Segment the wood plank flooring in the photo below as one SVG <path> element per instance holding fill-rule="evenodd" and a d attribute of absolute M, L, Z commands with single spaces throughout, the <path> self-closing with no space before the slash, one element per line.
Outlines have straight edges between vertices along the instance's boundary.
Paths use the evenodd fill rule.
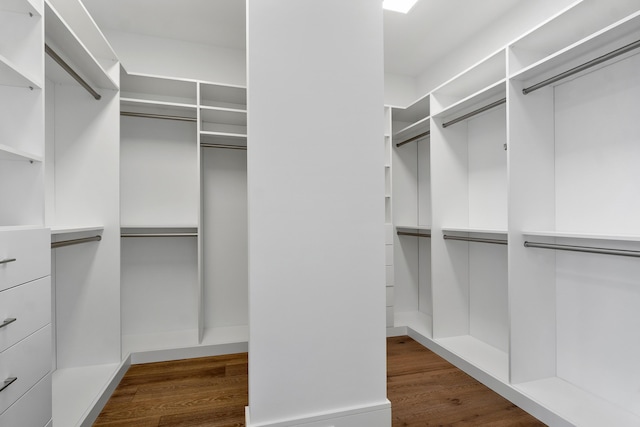
<path fill-rule="evenodd" d="M 190 427 L 221 427 L 244 426 L 244 409 L 248 402 L 248 366 L 247 353 L 240 354 L 137 365 L 130 368 L 94 424 L 100 427 L 159 427 L 163 426 Z M 438 426 L 545 426 L 534 418 L 408 337 L 396 337 L 387 339 L 387 395 L 392 404 L 393 427 Z"/>

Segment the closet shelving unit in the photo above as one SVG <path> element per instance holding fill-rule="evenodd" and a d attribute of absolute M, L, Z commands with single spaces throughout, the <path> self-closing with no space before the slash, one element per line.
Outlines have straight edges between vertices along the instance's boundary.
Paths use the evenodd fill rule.
<path fill-rule="evenodd" d="M 118 152 L 118 104 L 119 76 L 113 72 L 120 67 L 115 54 L 80 1 L 46 0 L 45 5 L 45 124 L 45 223 L 51 230 L 52 279 L 54 296 L 53 313 L 54 356 L 53 361 L 53 418 L 56 425 L 79 425 L 96 415 L 92 411 L 123 373 L 120 352 L 119 223 Z"/>
<path fill-rule="evenodd" d="M 434 90 L 431 95 L 433 102 L 433 126 L 431 139 L 434 188 L 434 224 L 432 233 L 433 257 L 434 338 L 439 345 L 502 381 L 508 381 L 508 303 L 507 280 L 507 171 L 506 132 L 506 65 L 505 50 L 500 50 Z"/>
<path fill-rule="evenodd" d="M 392 168 L 392 108 L 388 106 L 384 106 L 384 139 L 383 143 L 384 155 L 384 180 L 385 233 L 385 279 L 386 301 L 386 324 L 387 328 L 393 328 L 394 324 L 394 316 L 395 290 L 394 285 L 395 281 L 394 264 L 394 239 L 392 215 L 392 197 L 393 191 Z"/>
<path fill-rule="evenodd" d="M 44 128 L 43 101 L 43 60 L 41 48 L 43 36 L 43 7 L 41 3 L 24 0 L 14 0 L 0 4 L 0 98 L 7 102 L 0 103 L 0 179 L 12 185 L 4 185 L 0 192 L 3 202 L 0 208 L 0 225 L 31 225 L 42 224 L 42 190 L 44 149 L 42 143 Z"/>
<path fill-rule="evenodd" d="M 403 319 L 410 335 L 550 425 L 619 426 L 640 426 L 638 398 L 640 343 L 636 338 L 640 320 L 636 308 L 640 302 L 640 263 L 640 227 L 636 220 L 640 211 L 637 195 L 640 126 L 637 117 L 640 96 L 640 5 L 633 1 L 581 0 L 572 5 L 429 93 L 432 226 L 398 221 L 399 210 L 394 210 L 395 231 L 418 234 L 430 231 L 432 275 L 433 335 L 414 328 L 410 319 Z M 393 206 L 402 201 L 401 164 L 395 156 L 393 166 Z M 398 276 L 402 240 L 395 240 L 396 301 L 401 298 Z M 398 127 L 409 131 L 420 127 L 409 122 Z M 416 239 L 409 234 L 395 239 Z"/>
<path fill-rule="evenodd" d="M 635 220 L 640 210 L 635 197 L 640 176 L 637 168 L 639 128 L 637 118 L 639 91 L 640 49 L 630 45 L 640 46 L 640 14 L 637 3 L 615 6 L 585 1 L 510 45 L 510 138 L 513 142 L 510 203 L 510 301 L 512 314 L 511 331 L 511 379 L 515 388 L 576 425 L 639 425 L 638 386 L 640 375 L 636 362 L 640 356 L 639 340 L 635 339 L 640 321 L 636 308 L 640 300 L 637 278 L 640 271 L 640 228 Z M 583 29 L 575 35 L 557 31 L 578 18 Z M 550 79 L 549 83 L 536 89 L 535 85 Z"/>
<path fill-rule="evenodd" d="M 201 170 L 201 201 L 200 224 L 202 230 L 200 244 L 202 259 L 199 322 L 201 345 L 213 346 L 248 342 L 248 245 L 247 166 L 247 87 L 223 85 L 209 82 L 199 82 L 199 139 Z"/>
<path fill-rule="evenodd" d="M 431 248 L 430 234 L 431 230 L 430 159 L 430 97 L 428 95 L 419 99 L 406 108 L 392 108 L 393 202 L 395 291 L 394 320 L 395 325 L 410 325 L 431 338 L 432 332 L 431 272 L 430 268 Z"/>
<path fill-rule="evenodd" d="M 197 146 L 197 82 L 127 73 L 123 71 L 121 77 L 121 154 L 120 158 L 121 200 L 122 300 L 122 355 L 194 346 L 198 344 L 198 325 L 197 321 L 199 278 L 198 234 L 199 184 L 199 160 Z"/>

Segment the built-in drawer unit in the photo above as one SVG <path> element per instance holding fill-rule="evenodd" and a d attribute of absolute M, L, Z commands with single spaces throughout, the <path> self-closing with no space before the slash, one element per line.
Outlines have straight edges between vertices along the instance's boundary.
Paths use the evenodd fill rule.
<path fill-rule="evenodd" d="M 0 230 L 0 291 L 5 289 L 46 276 L 50 274 L 50 232 L 46 229 L 28 229 Z"/>
<path fill-rule="evenodd" d="M 0 353 L 51 322 L 51 292 L 50 277 L 46 276 L 31 282 L 5 290 L 0 292 Z"/>
<path fill-rule="evenodd" d="M 47 375 L 3 413 L 0 416 L 0 427 L 38 427 L 51 426 L 52 403 L 51 395 L 52 385 L 51 373 Z"/>
<path fill-rule="evenodd" d="M 0 414 L 5 411 L 25 393 L 50 372 L 51 364 L 51 326 L 49 324 L 13 346 L 0 353 Z"/>

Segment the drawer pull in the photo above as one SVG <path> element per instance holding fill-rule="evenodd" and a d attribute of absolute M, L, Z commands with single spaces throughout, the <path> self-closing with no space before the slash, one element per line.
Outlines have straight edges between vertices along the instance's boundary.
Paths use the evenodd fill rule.
<path fill-rule="evenodd" d="M 11 377 L 4 380 L 3 386 L 0 386 L 0 392 L 1 392 L 11 385 L 11 384 L 17 380 L 17 377 Z"/>
<path fill-rule="evenodd" d="M 7 258 L 9 259 L 0 260 L 0 264 L 6 264 L 11 262 L 15 262 L 17 260 L 14 258 Z"/>
<path fill-rule="evenodd" d="M 6 327 L 8 325 L 16 321 L 18 319 L 14 318 L 7 318 L 0 324 L 0 328 Z"/>

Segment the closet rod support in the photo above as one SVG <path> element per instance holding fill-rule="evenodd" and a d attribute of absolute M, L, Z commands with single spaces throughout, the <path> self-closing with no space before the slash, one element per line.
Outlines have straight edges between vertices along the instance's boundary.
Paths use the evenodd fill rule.
<path fill-rule="evenodd" d="M 101 95 L 96 92 L 85 80 L 81 77 L 52 49 L 45 43 L 45 52 L 57 63 L 72 77 L 85 89 L 97 100 L 101 100 Z"/>
<path fill-rule="evenodd" d="M 247 146 L 243 146 L 224 144 L 203 143 L 200 144 L 201 148 L 219 148 L 223 149 L 242 150 L 247 150 Z"/>
<path fill-rule="evenodd" d="M 159 119 L 170 120 L 182 121 L 191 122 L 197 122 L 196 118 L 168 115 L 154 114 L 133 112 L 121 111 L 120 114 L 122 116 L 136 117 L 147 118 Z"/>
<path fill-rule="evenodd" d="M 528 248 L 533 248 L 550 249 L 568 251 L 590 253 L 611 255 L 633 257 L 640 257 L 640 251 L 617 249 L 613 249 L 594 247 L 580 246 L 544 243 L 524 241 L 524 246 Z"/>
<path fill-rule="evenodd" d="M 429 233 L 416 233 L 410 232 L 398 231 L 397 234 L 399 236 L 409 236 L 420 237 L 431 238 L 431 234 Z"/>
<path fill-rule="evenodd" d="M 463 115 L 450 121 L 443 123 L 441 127 L 445 128 L 479 114 L 483 112 L 496 107 L 505 103 L 506 103 L 506 97 L 473 111 Z"/>
<path fill-rule="evenodd" d="M 3 328 L 12 323 L 16 321 L 18 319 L 14 318 L 7 318 L 0 324 L 0 328 Z"/>
<path fill-rule="evenodd" d="M 95 241 L 102 241 L 102 237 L 99 235 L 89 237 L 69 240 L 54 242 L 51 243 L 51 249 L 54 249 L 67 246 L 85 243 Z"/>
<path fill-rule="evenodd" d="M 459 236 L 447 235 L 446 234 L 443 236 L 445 240 L 451 240 L 462 241 L 482 243 L 494 244 L 507 245 L 509 241 L 500 239 L 493 239 L 479 238 Z"/>
<path fill-rule="evenodd" d="M 4 381 L 2 385 L 0 385 L 0 392 L 2 392 L 4 390 L 17 380 L 17 377 L 10 377 L 5 380 Z"/>
<path fill-rule="evenodd" d="M 566 71 L 556 75 L 541 82 L 523 89 L 522 91 L 524 95 L 526 95 L 536 90 L 556 82 L 570 76 L 607 61 L 618 56 L 640 47 L 640 40 L 637 40 L 620 48 Z"/>
<path fill-rule="evenodd" d="M 10 258 L 6 259 L 0 260 L 0 265 L 9 263 L 17 261 L 17 259 L 15 258 Z"/>
<path fill-rule="evenodd" d="M 414 141 L 430 135 L 430 130 L 420 134 L 401 142 L 396 144 L 396 147 L 400 147 L 404 145 Z"/>

